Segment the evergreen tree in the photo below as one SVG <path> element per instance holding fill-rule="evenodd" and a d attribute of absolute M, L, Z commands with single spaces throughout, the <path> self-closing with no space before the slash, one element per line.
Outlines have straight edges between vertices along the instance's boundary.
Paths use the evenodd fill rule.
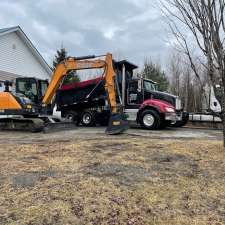
<path fill-rule="evenodd" d="M 157 64 L 155 64 L 150 60 L 151 61 L 146 60 L 144 64 L 144 67 L 142 71 L 142 75 L 144 78 L 154 80 L 152 81 L 157 82 L 158 90 L 161 91 L 167 91 L 169 86 L 169 82 L 166 76 L 164 71 L 162 71 L 161 66 Z"/>
<path fill-rule="evenodd" d="M 73 71 L 69 72 L 66 76 L 63 81 L 63 85 L 70 84 L 77 82 L 81 81 L 80 80 L 79 76 L 77 75 L 76 71 Z"/>
<path fill-rule="evenodd" d="M 65 48 L 63 47 L 62 47 L 58 50 L 57 51 L 55 57 L 53 61 L 53 70 L 55 70 L 56 66 L 61 62 L 67 58 L 67 52 Z M 73 71 L 69 72 L 66 76 L 63 81 L 63 84 L 69 84 L 73 83 L 78 82 L 80 81 L 79 77 L 77 75 L 76 71 Z"/>
<path fill-rule="evenodd" d="M 63 47 L 62 47 L 58 50 L 57 51 L 57 52 L 54 58 L 53 63 L 53 70 L 55 70 L 56 66 L 62 61 L 66 59 L 67 55 L 67 52 L 65 48 Z"/>

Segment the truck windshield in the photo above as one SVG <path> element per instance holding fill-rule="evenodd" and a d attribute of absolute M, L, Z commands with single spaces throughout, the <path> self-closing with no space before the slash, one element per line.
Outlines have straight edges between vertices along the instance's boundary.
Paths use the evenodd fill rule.
<path fill-rule="evenodd" d="M 150 81 L 144 80 L 144 89 L 147 91 L 156 91 L 156 85 Z"/>

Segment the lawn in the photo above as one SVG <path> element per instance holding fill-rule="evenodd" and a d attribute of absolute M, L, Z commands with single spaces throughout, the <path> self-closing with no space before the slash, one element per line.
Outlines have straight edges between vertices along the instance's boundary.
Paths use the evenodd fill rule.
<path fill-rule="evenodd" d="M 155 139 L 140 137 L 120 136 L 111 138 L 107 136 L 103 138 L 96 135 L 85 138 L 74 138 L 74 140 L 58 140 L 24 144 L 0 144 L 0 224 L 25 224 L 29 225 L 52 224 L 113 224 L 129 225 L 158 224 L 225 224 L 225 152 L 220 141 L 215 140 L 171 139 Z"/>

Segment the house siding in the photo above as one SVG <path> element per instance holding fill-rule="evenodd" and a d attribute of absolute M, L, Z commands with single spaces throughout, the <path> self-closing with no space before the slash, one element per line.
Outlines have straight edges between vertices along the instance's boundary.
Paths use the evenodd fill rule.
<path fill-rule="evenodd" d="M 41 64 L 29 48 L 17 34 L 16 32 L 13 32 L 0 36 L 0 78 L 3 79 L 8 79 L 8 75 L 15 77 L 19 76 L 36 77 L 40 79 L 49 79 L 49 74 Z"/>

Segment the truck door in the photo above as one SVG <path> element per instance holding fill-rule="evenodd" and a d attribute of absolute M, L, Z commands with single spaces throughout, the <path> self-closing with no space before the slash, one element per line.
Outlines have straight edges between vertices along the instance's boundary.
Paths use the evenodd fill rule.
<path fill-rule="evenodd" d="M 127 106 L 126 108 L 134 109 L 136 108 L 138 109 L 140 105 L 143 101 L 143 97 L 140 87 L 139 89 L 138 80 L 132 80 L 128 83 L 127 96 Z"/>

